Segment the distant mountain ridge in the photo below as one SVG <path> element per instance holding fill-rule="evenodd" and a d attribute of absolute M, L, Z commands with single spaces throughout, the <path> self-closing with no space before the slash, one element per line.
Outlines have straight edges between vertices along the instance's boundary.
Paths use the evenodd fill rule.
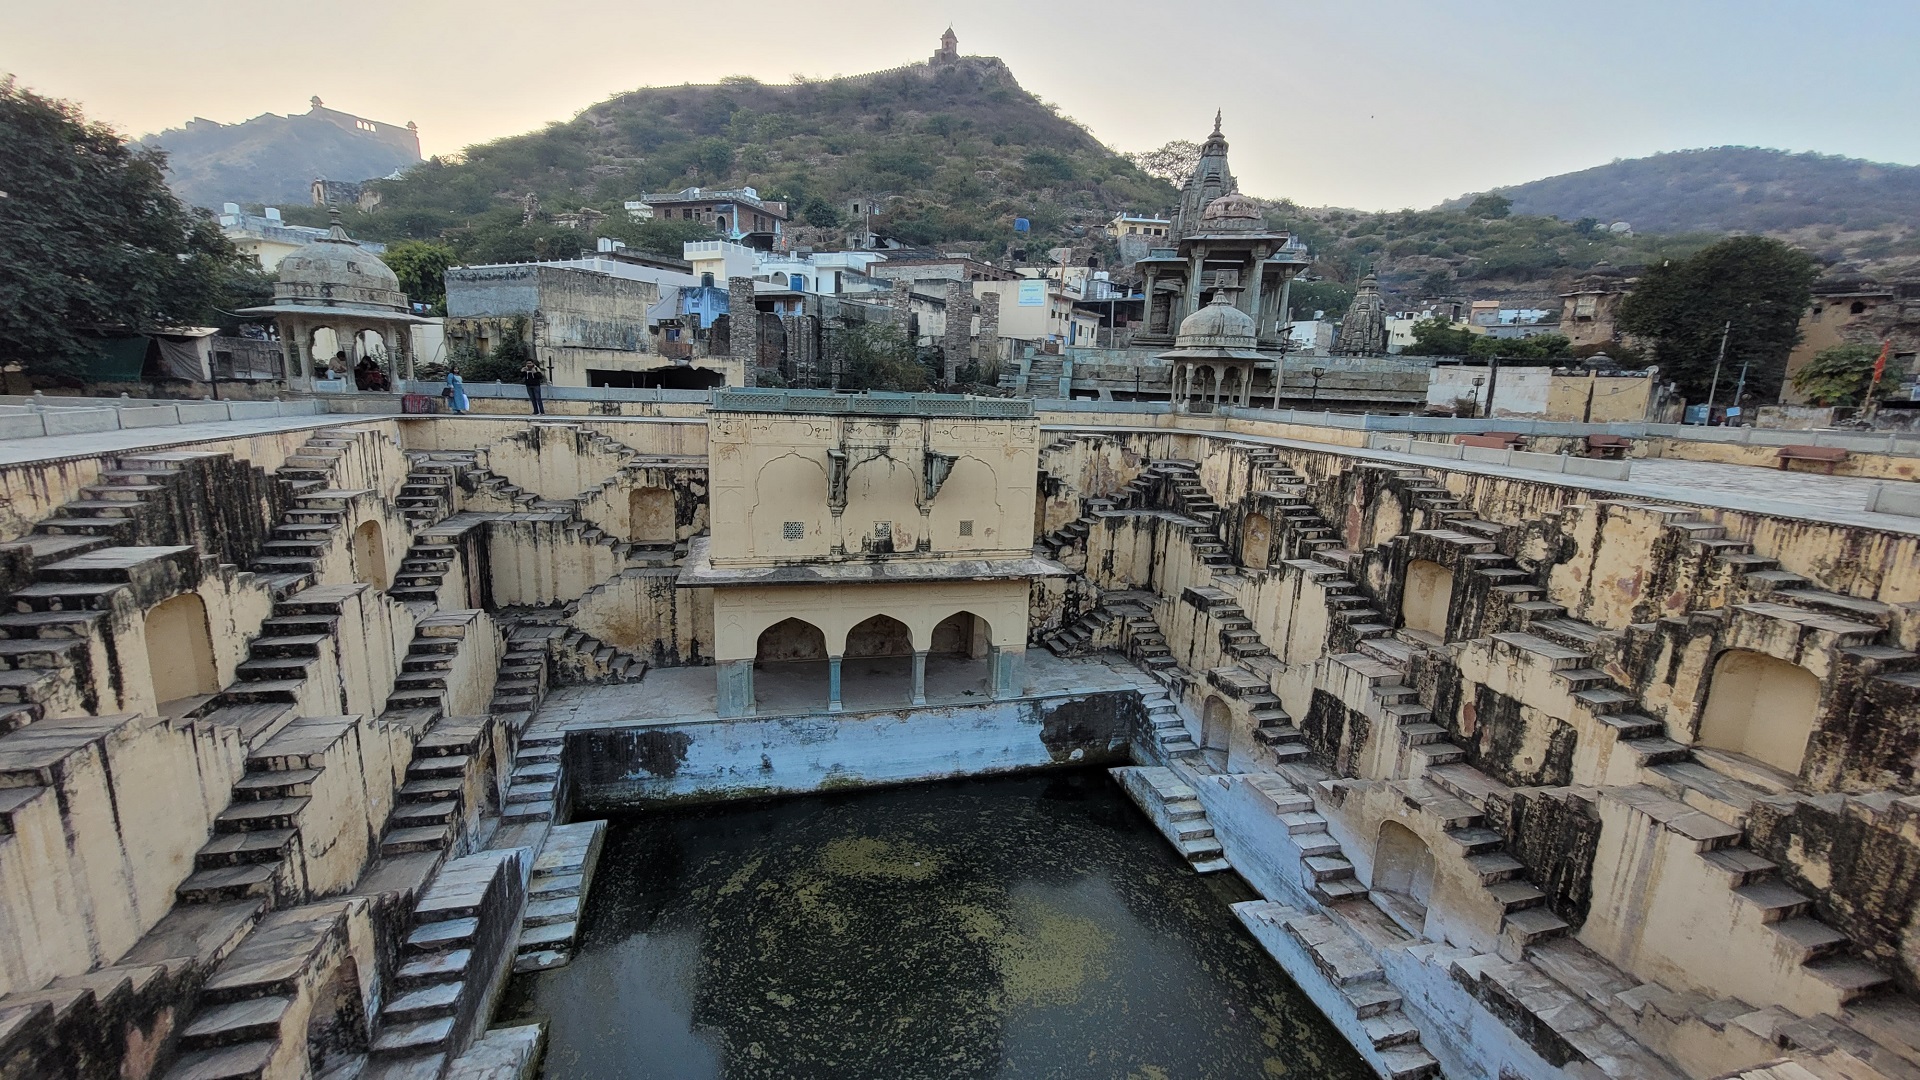
<path fill-rule="evenodd" d="M 138 145 L 162 148 L 169 155 L 169 185 L 185 202 L 216 209 L 223 203 L 306 204 L 313 180 L 322 178 L 356 183 L 389 175 L 421 161 L 417 135 L 412 126 L 386 124 L 325 107 L 314 97 L 309 113 L 281 116 L 270 112 L 232 126 L 197 118 L 185 126 L 142 137 Z"/>
<path fill-rule="evenodd" d="M 1881 258 L 1920 254 L 1920 166 L 1879 163 L 1840 156 L 1729 146 L 1663 153 L 1495 189 L 1512 200 L 1514 213 L 1547 215 L 1567 220 L 1627 221 L 1636 231 L 1662 232 L 1761 233 L 1791 239 L 1828 258 Z M 1442 205 L 1465 206 L 1472 195 Z"/>

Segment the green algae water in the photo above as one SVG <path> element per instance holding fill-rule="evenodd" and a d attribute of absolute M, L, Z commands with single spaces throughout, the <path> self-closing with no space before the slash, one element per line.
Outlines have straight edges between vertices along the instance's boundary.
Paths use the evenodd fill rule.
<path fill-rule="evenodd" d="M 1232 874 L 1196 876 L 1103 772 L 1089 771 L 938 784 L 646 813 L 611 821 L 576 955 L 569 966 L 514 979 L 500 1022 L 548 1021 L 547 1078 L 914 1080 L 1029 1078 L 1364 1080 L 1371 1072 L 1227 909 L 1254 894 Z"/>

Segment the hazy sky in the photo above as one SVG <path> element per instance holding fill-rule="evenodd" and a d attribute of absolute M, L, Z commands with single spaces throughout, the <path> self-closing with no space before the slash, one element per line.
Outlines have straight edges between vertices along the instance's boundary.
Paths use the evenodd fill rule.
<path fill-rule="evenodd" d="M 41 93 L 70 99 L 131 135 L 175 126 L 196 115 L 231 123 L 265 112 L 301 112 L 316 93 L 330 106 L 395 124 L 417 121 L 426 153 L 447 151 L 565 118 L 618 90 L 747 74 L 766 81 L 863 72 L 925 59 L 950 21 L 966 53 L 1002 56 L 1025 85 L 1122 151 L 1154 148 L 1173 138 L 1201 139 L 1222 107 L 1235 171 L 1250 194 L 1372 209 L 1427 206 L 1454 195 L 1665 150 L 1728 144 L 1760 145 L 1920 164 L 1919 0 L 1603 0 L 1496 3 L 1489 0 L 1311 0 L 1048 3 L 1033 0 L 667 3 L 650 0 L 406 0 L 328 6 L 206 0 L 0 0 L 0 68 Z"/>

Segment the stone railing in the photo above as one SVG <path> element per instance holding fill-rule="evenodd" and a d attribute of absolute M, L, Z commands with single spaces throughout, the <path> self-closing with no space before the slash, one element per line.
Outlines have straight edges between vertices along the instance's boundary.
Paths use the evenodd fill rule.
<path fill-rule="evenodd" d="M 964 417 L 1002 419 L 1021 419 L 1034 417 L 1033 401 L 1026 399 L 987 398 L 958 395 L 873 392 L 852 394 L 811 391 L 726 389 L 714 391 L 712 409 L 721 411 L 900 416 Z"/>
<path fill-rule="evenodd" d="M 68 398 L 11 396 L 0 399 L 0 440 L 95 433 L 209 422 L 315 416 L 327 411 L 318 400 L 272 401 L 172 401 L 141 399 Z"/>

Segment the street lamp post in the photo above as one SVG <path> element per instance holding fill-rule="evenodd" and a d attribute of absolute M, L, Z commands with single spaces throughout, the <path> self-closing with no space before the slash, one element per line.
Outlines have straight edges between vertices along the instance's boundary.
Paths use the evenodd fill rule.
<path fill-rule="evenodd" d="M 1310 402 L 1317 404 L 1317 389 L 1318 383 L 1326 371 L 1323 367 L 1316 366 L 1309 369 L 1311 379 Z"/>

